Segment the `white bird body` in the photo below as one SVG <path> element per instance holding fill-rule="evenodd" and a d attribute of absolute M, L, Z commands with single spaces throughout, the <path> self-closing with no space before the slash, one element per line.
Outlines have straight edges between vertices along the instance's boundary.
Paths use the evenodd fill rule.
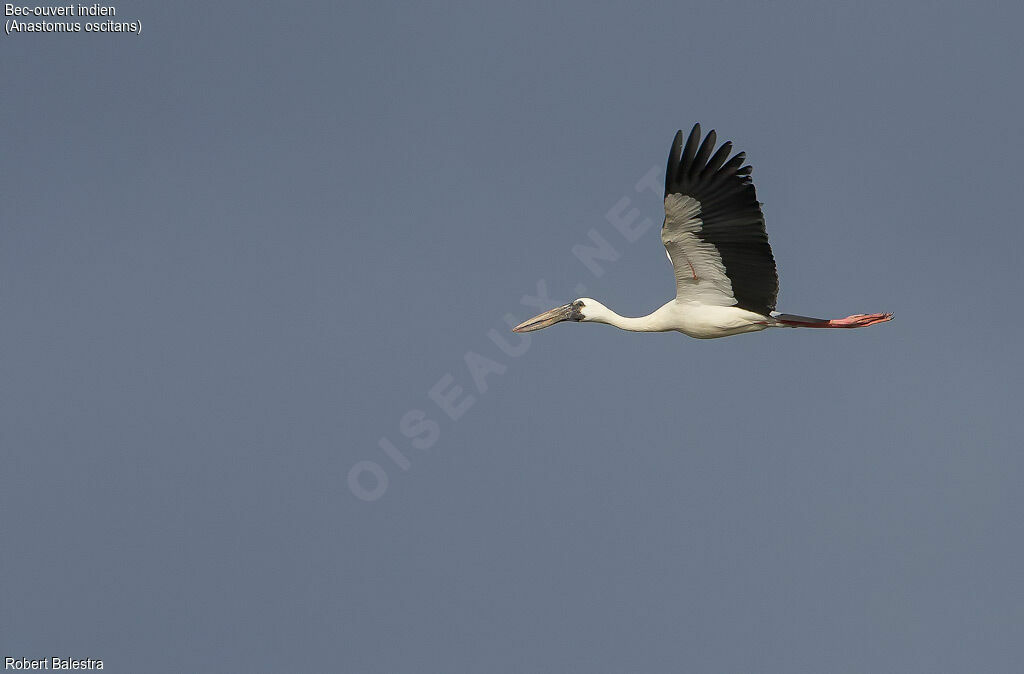
<path fill-rule="evenodd" d="M 594 322 L 607 324 L 625 330 L 637 332 L 658 332 L 677 331 L 694 338 L 709 339 L 762 330 L 772 326 L 771 321 L 766 321 L 766 317 L 734 306 L 723 306 L 709 305 L 694 301 L 671 300 L 647 316 L 633 318 L 621 316 L 591 298 L 580 298 L 584 305 L 582 311 L 584 315 L 583 322 Z"/>
<path fill-rule="evenodd" d="M 647 316 L 632 318 L 619 315 L 592 298 L 582 298 L 529 319 L 513 329 L 518 333 L 538 330 L 562 321 L 597 322 L 636 332 L 677 331 L 694 338 L 707 339 L 730 336 L 775 327 L 858 328 L 892 320 L 892 313 L 858 314 L 831 320 L 783 314 L 774 311 L 778 288 L 778 277 L 764 224 L 764 220 L 743 152 L 729 158 L 733 144 L 726 142 L 715 152 L 716 135 L 713 129 L 702 142 L 699 123 L 692 130 L 684 146 L 681 131 L 675 135 L 666 171 L 665 212 L 661 238 L 674 269 L 677 296 Z"/>

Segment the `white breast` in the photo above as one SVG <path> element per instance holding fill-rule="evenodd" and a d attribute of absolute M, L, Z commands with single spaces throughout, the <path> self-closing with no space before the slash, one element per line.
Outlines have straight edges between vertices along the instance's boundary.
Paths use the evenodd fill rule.
<path fill-rule="evenodd" d="M 769 326 L 765 316 L 733 306 L 725 306 L 707 305 L 694 302 L 681 302 L 672 300 L 652 315 L 666 329 L 675 330 L 694 338 L 709 339 L 763 330 Z"/>

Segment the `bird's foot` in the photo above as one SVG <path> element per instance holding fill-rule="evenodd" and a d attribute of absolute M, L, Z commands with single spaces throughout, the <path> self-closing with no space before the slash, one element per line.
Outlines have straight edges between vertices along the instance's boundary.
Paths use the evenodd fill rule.
<path fill-rule="evenodd" d="M 879 323 L 890 321 L 893 317 L 893 313 L 875 313 L 871 314 L 859 314 L 853 315 L 840 319 L 833 319 L 829 321 L 829 327 L 840 328 L 856 328 L 865 327 Z"/>

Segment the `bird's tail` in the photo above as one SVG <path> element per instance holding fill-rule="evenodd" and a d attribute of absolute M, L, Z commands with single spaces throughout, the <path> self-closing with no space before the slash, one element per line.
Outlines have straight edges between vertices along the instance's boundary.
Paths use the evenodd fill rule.
<path fill-rule="evenodd" d="M 773 327 L 783 327 L 832 328 L 859 328 L 889 321 L 894 317 L 892 313 L 857 314 L 839 319 L 822 319 L 772 312 L 771 316 L 774 321 Z"/>

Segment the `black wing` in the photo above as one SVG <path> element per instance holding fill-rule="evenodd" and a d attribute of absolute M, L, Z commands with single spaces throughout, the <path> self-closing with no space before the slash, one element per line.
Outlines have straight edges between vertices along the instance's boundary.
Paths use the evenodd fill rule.
<path fill-rule="evenodd" d="M 708 301 L 709 297 L 719 300 L 708 303 L 732 305 L 767 316 L 775 308 L 778 291 L 778 279 L 775 263 L 766 232 L 764 219 L 750 175 L 753 168 L 744 164 L 745 154 L 741 152 L 729 159 L 733 144 L 726 142 L 715 152 L 716 134 L 713 129 L 701 143 L 701 125 L 695 124 L 684 146 L 682 131 L 677 132 L 668 159 L 665 194 L 666 218 L 661 235 L 676 271 L 678 298 Z"/>

